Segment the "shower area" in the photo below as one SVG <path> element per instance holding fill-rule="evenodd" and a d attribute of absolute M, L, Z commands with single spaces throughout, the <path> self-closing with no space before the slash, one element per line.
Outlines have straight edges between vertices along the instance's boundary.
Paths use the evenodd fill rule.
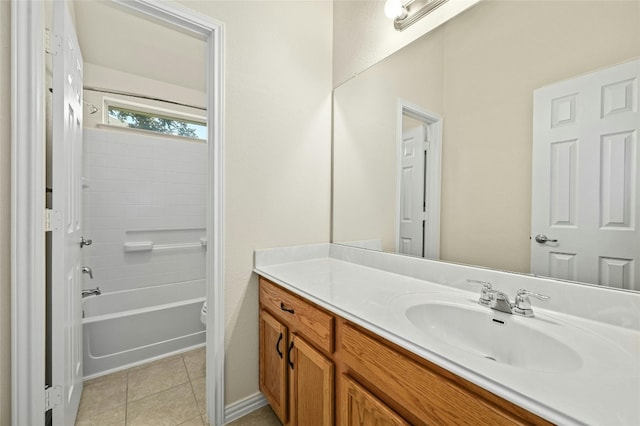
<path fill-rule="evenodd" d="M 206 334 L 202 316 L 206 294 L 208 148 L 206 126 L 206 43 L 202 40 L 136 14 L 112 2 L 73 2 L 76 29 L 84 62 L 83 82 L 84 110 L 82 193 L 83 238 L 92 242 L 82 247 L 83 285 L 82 315 L 83 367 L 85 380 L 203 346 Z"/>
<path fill-rule="evenodd" d="M 85 267 L 91 271 L 84 276 L 85 289 L 100 287 L 100 294 L 84 297 L 83 305 L 84 373 L 86 378 L 103 374 L 203 345 L 205 341 L 205 328 L 199 317 L 205 298 L 205 256 L 207 248 L 205 222 L 206 208 L 207 144 L 201 140 L 190 141 L 118 130 L 84 129 L 84 178 L 83 183 L 84 233 L 93 243 L 83 249 Z"/>

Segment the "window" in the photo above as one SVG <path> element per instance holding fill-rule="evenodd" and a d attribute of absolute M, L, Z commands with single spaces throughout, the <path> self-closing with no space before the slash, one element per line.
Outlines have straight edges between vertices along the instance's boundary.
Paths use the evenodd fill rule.
<path fill-rule="evenodd" d="M 207 126 L 203 117 L 201 122 L 198 117 L 188 114 L 182 114 L 167 110 L 160 110 L 154 111 L 154 109 L 145 107 L 137 108 L 135 104 L 128 105 L 124 104 L 106 103 L 107 118 L 106 118 L 107 124 L 120 126 L 134 129 L 138 129 L 165 134 L 197 139 L 207 139 Z"/>

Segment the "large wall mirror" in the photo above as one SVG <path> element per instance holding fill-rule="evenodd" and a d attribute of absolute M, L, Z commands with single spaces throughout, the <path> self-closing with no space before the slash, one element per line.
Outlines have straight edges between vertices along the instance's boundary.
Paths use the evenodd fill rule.
<path fill-rule="evenodd" d="M 633 1 L 528 1 L 484 0 L 335 89 L 334 96 L 333 219 L 332 241 L 454 262 L 516 272 L 536 274 L 630 290 L 640 290 L 640 197 L 637 165 L 640 152 L 637 146 L 640 61 L 640 3 Z"/>

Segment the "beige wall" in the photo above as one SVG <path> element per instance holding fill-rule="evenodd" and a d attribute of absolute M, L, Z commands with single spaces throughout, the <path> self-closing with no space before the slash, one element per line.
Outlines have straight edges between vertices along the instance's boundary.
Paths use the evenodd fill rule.
<path fill-rule="evenodd" d="M 457 0 L 449 1 L 433 11 L 426 17 L 402 31 L 395 30 L 392 20 L 388 19 L 384 13 L 385 0 L 334 0 L 333 29 L 333 88 L 337 87 L 341 84 L 440 25 L 452 16 L 454 16 L 480 0 Z"/>
<path fill-rule="evenodd" d="M 405 89 L 394 92 L 379 89 L 372 76 L 394 68 L 405 74 L 407 69 L 415 69 L 413 77 L 403 77 L 416 83 L 416 93 L 422 90 L 425 79 L 438 78 L 438 73 L 424 69 L 425 57 L 435 59 L 433 43 L 441 43 L 441 80 L 430 83 L 439 88 L 433 94 L 442 95 L 441 106 L 426 96 L 414 102 L 443 115 L 443 142 L 441 225 L 441 259 L 528 273 L 530 260 L 532 116 L 532 94 L 535 89 L 563 79 L 640 56 L 640 3 L 623 1 L 493 1 L 485 0 L 407 47 L 420 51 L 416 58 L 406 63 L 403 49 L 335 90 L 336 124 L 347 123 L 348 127 L 334 130 L 334 241 L 386 238 L 389 229 L 395 229 L 395 215 L 381 216 L 391 213 L 388 183 L 376 182 L 375 188 L 365 185 L 379 178 L 380 171 L 385 170 L 395 186 L 395 170 L 389 171 L 379 158 L 370 164 L 364 161 L 350 171 L 339 156 L 344 152 L 352 153 L 347 162 L 357 162 L 367 147 L 380 145 L 395 146 L 395 137 L 389 132 L 365 133 L 358 130 L 371 128 L 367 123 L 357 123 L 365 112 L 383 108 L 370 105 L 370 100 L 381 94 L 388 108 L 407 95 Z M 370 214 L 377 215 L 376 221 L 387 223 L 385 227 L 373 227 L 366 233 L 366 220 L 356 220 Z M 396 120 L 394 115 L 375 117 L 376 126 L 385 120 Z M 358 204 L 362 194 L 372 194 L 365 204 Z M 346 111 L 346 104 L 357 106 L 356 111 Z M 389 163 L 396 161 L 388 148 Z M 393 244 L 385 241 L 382 246 L 387 248 Z"/>
<path fill-rule="evenodd" d="M 443 46 L 442 30 L 436 28 L 428 38 L 423 38 L 399 51 L 389 59 L 381 62 L 335 90 L 334 97 L 333 232 L 333 241 L 354 241 L 370 239 L 382 239 L 384 251 L 393 251 L 395 247 L 397 190 L 397 129 L 398 99 L 419 105 L 433 113 L 442 114 Z M 408 63 L 412 66 L 397 66 Z"/>
<path fill-rule="evenodd" d="M 532 93 L 537 88 L 587 72 L 625 61 L 640 55 L 640 2 L 621 1 L 503 2 L 491 1 L 479 5 L 456 18 L 447 27 L 445 62 L 447 69 L 444 83 L 445 97 L 445 143 L 443 153 L 442 245 L 441 254 L 444 259 L 528 273 L 530 266 L 532 118 Z"/>
<path fill-rule="evenodd" d="M 285 2 L 264 1 L 248 2 L 227 1 L 217 2 L 194 1 L 184 4 L 223 22 L 225 26 L 225 267 L 226 403 L 232 403 L 258 391 L 258 297 L 256 276 L 252 273 L 254 249 L 329 241 L 330 193 L 330 167 L 332 3 L 327 1 Z"/>
<path fill-rule="evenodd" d="M 10 425 L 11 415 L 10 405 L 11 371 L 10 361 L 11 347 L 10 325 L 11 311 L 10 282 L 10 171 L 11 167 L 10 154 L 10 133 L 11 129 L 10 104 L 10 32 L 11 28 L 10 11 L 11 7 L 9 2 L 0 1 L 0 425 Z"/>

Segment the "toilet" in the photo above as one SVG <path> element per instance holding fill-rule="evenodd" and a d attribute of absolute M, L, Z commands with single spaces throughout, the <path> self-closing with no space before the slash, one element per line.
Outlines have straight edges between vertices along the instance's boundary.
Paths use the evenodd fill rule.
<path fill-rule="evenodd" d="M 207 302 L 205 301 L 202 306 L 200 316 L 200 320 L 202 323 L 202 324 L 206 326 L 207 310 Z"/>

